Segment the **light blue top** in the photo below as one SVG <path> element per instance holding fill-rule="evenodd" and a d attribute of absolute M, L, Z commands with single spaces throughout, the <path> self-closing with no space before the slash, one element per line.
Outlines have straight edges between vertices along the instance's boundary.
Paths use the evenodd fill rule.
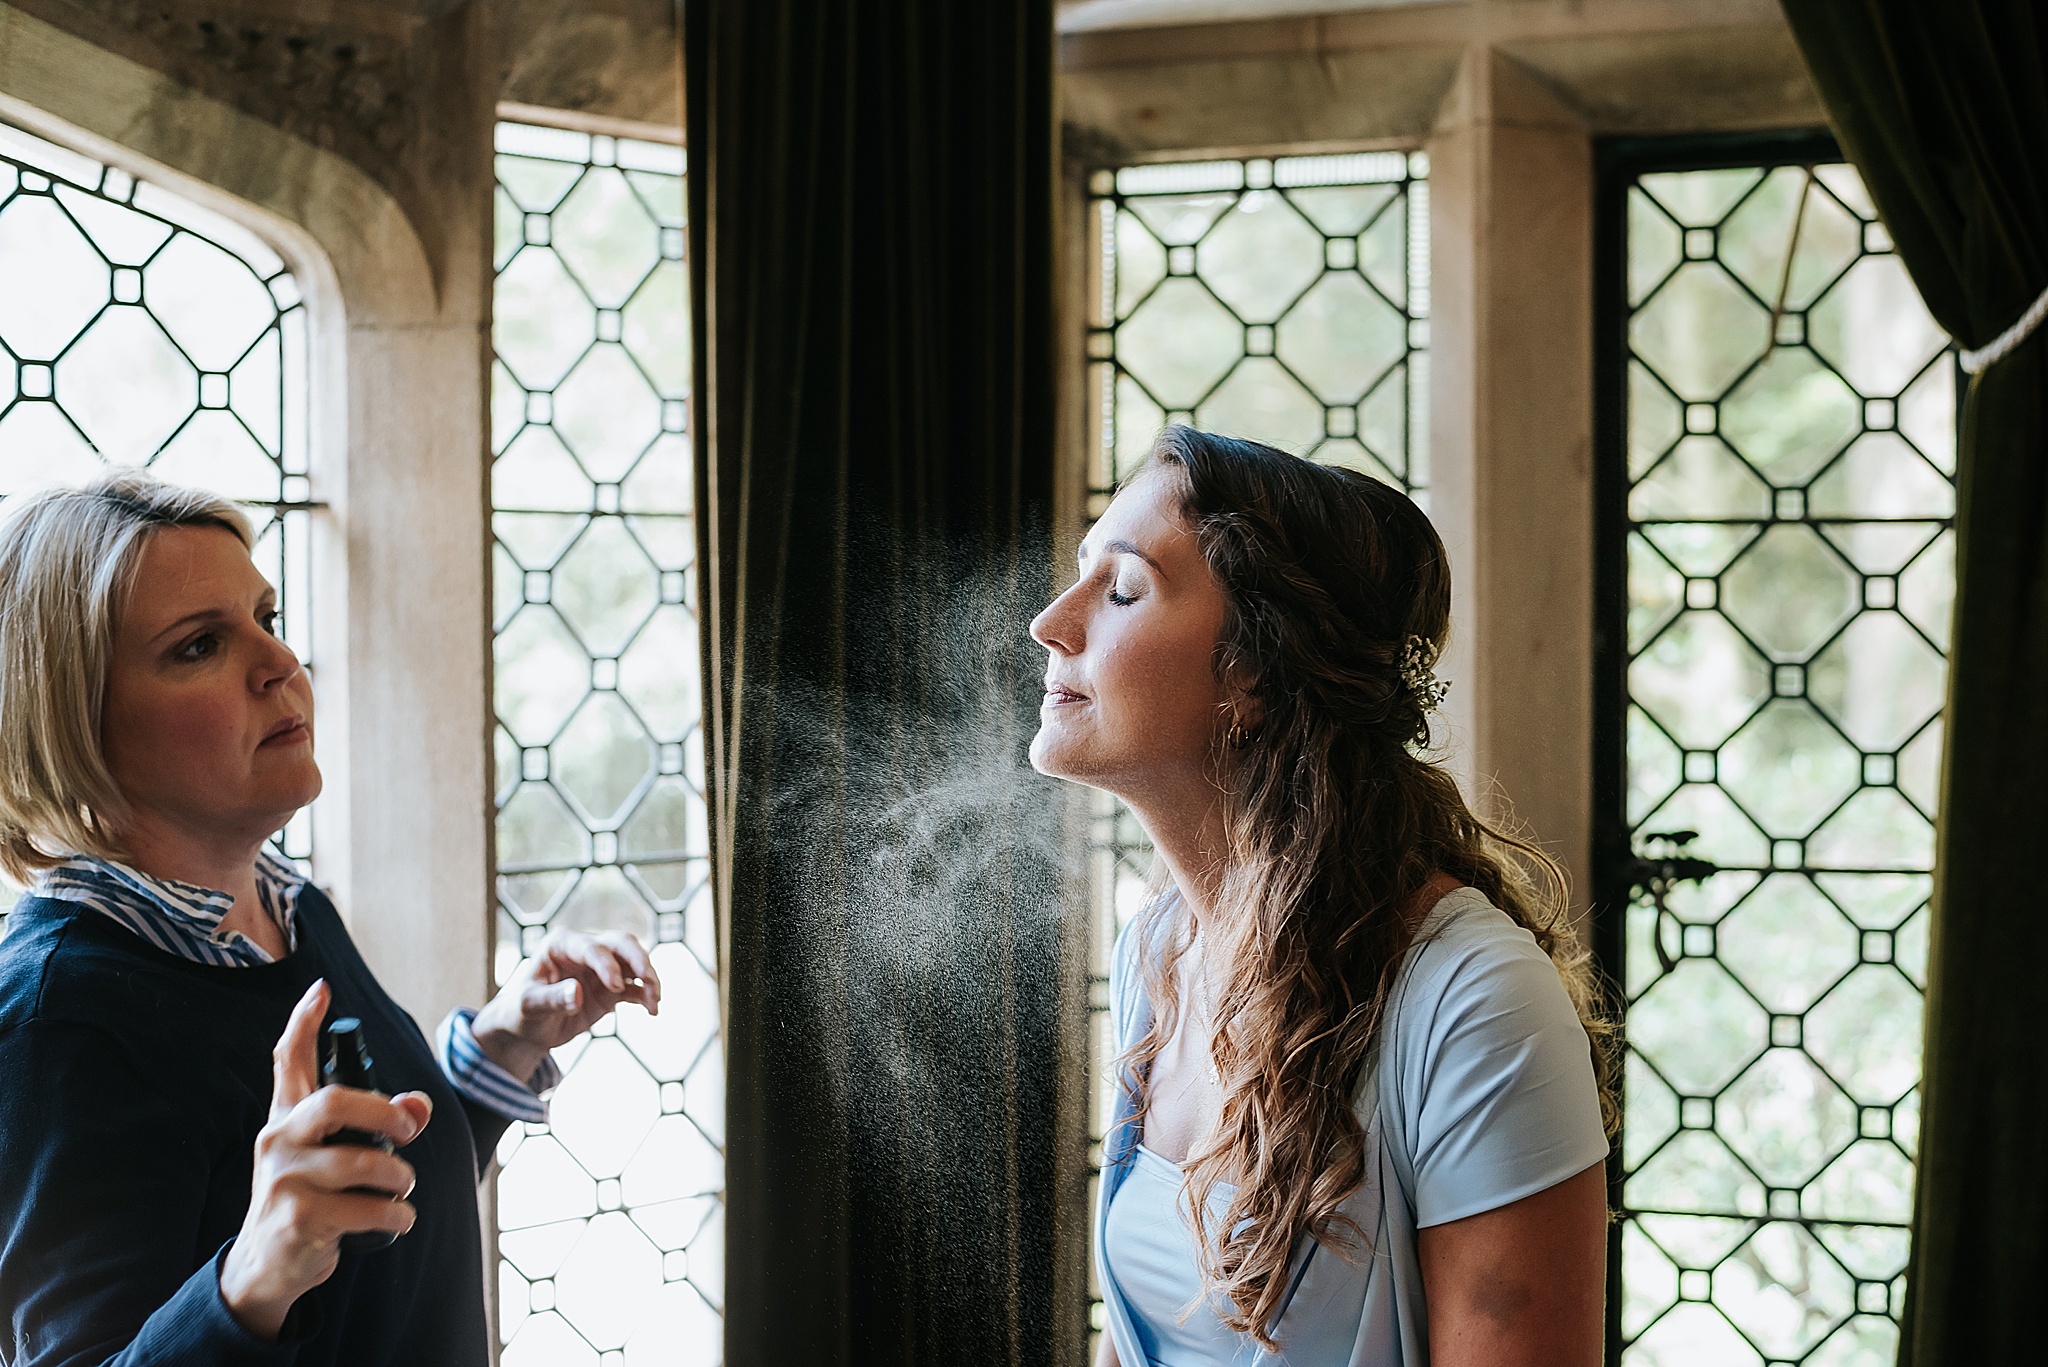
<path fill-rule="evenodd" d="M 1110 1337 L 1122 1367 L 1425 1367 L 1429 1359 L 1424 1291 L 1416 1251 L 1417 1230 L 1491 1210 L 1546 1189 L 1605 1159 L 1607 1151 L 1588 1041 L 1553 964 L 1527 932 L 1469 887 L 1447 894 L 1433 909 L 1407 959 L 1384 1023 L 1377 1058 L 1354 1103 L 1366 1130 L 1367 1178 L 1345 1209 L 1370 1237 L 1370 1247 L 1339 1252 L 1306 1239 L 1297 1253 L 1291 1292 L 1276 1327 L 1277 1355 L 1225 1329 L 1207 1305 L 1179 1319 L 1200 1294 L 1190 1233 L 1179 1207 L 1178 1168 L 1142 1146 L 1128 1090 L 1121 1087 L 1107 1135 L 1095 1220 L 1095 1250 Z M 1116 946 L 1111 973 L 1112 1028 L 1120 1050 L 1134 1044 L 1151 1022 L 1136 959 L 1136 937 L 1128 927 Z"/>
<path fill-rule="evenodd" d="M 1147 1363 L 1172 1364 L 1249 1363 L 1253 1355 L 1244 1338 L 1227 1329 L 1208 1307 L 1194 1314 L 1185 1313 L 1203 1297 L 1181 1200 L 1183 1180 L 1180 1166 L 1140 1144 L 1106 1214 L 1105 1244 L 1110 1249 L 1142 1356 L 1133 1367 Z M 1224 1215 L 1236 1189 L 1220 1182 L 1212 1192 L 1208 1210 L 1212 1228 Z"/>

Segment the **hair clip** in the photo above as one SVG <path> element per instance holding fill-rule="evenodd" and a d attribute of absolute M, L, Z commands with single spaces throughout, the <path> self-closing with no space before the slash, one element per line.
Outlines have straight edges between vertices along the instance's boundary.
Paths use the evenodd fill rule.
<path fill-rule="evenodd" d="M 1450 687 L 1450 681 L 1437 679 L 1433 671 L 1434 657 L 1427 642 L 1420 636 L 1411 634 L 1405 640 L 1399 676 L 1404 687 L 1415 696 L 1425 713 L 1439 709 Z"/>

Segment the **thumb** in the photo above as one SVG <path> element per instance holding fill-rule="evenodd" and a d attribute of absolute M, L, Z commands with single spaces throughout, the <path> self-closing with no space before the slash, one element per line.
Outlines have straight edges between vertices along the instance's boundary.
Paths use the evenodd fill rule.
<path fill-rule="evenodd" d="M 535 1014 L 566 1014 L 575 1012 L 581 1006 L 581 985 L 573 978 L 566 978 L 560 981 L 546 984 L 536 984 L 527 995 L 529 1010 Z"/>
<path fill-rule="evenodd" d="M 413 1138 L 425 1129 L 431 1118 L 433 1107 L 431 1097 L 425 1093 L 415 1091 L 402 1093 L 391 1099 L 394 1106 L 406 1113 L 415 1126 Z"/>
<path fill-rule="evenodd" d="M 318 1032 L 330 1001 L 330 990 L 323 978 L 311 985 L 296 1005 L 273 1051 L 273 1095 L 270 1115 L 273 1121 L 280 1119 L 318 1088 Z"/>

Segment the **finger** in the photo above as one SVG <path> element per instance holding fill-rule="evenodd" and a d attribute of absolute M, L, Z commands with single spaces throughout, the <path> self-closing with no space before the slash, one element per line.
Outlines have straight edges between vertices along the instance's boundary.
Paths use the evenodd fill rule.
<path fill-rule="evenodd" d="M 628 967 L 612 947 L 598 940 L 594 939 L 577 947 L 574 957 L 582 972 L 594 975 L 600 984 L 615 996 L 625 995 L 628 985 Z"/>
<path fill-rule="evenodd" d="M 290 1170 L 290 1179 L 307 1188 L 330 1194 L 347 1192 L 353 1188 L 366 1188 L 394 1199 L 403 1199 L 413 1191 L 417 1179 L 415 1169 L 403 1159 L 378 1149 L 347 1145 L 335 1145 L 303 1150 L 296 1155 Z"/>
<path fill-rule="evenodd" d="M 582 932 L 558 928 L 547 934 L 531 956 L 538 970 L 554 979 L 572 970 L 579 961 L 584 946 L 592 937 Z"/>
<path fill-rule="evenodd" d="M 586 993 L 577 977 L 569 976 L 556 981 L 534 983 L 527 988 L 520 1000 L 520 1011 L 524 1018 L 549 1020 L 562 1016 L 573 1016 L 581 1009 Z"/>
<path fill-rule="evenodd" d="M 623 1002 L 641 1000 L 641 988 L 628 977 L 624 964 L 601 947 L 595 953 L 610 972 L 605 972 L 586 964 L 579 967 L 574 975 L 581 988 L 581 1018 L 586 1021 L 593 1021 L 607 1015 Z"/>
<path fill-rule="evenodd" d="M 653 1013 L 657 1013 L 661 990 L 659 976 L 646 949 L 634 937 L 613 931 L 599 938 L 623 962 L 630 976 L 640 980 L 639 1000 Z"/>
<path fill-rule="evenodd" d="M 332 994 L 323 978 L 312 984 L 295 1006 L 273 1052 L 273 1093 L 271 1116 L 273 1121 L 280 1119 L 319 1088 L 318 1033 Z"/>
<path fill-rule="evenodd" d="M 595 944 L 588 950 L 586 958 L 578 961 L 573 974 L 584 986 L 585 1018 L 601 1018 L 622 1003 L 633 1002 L 646 1006 L 651 1004 L 652 996 L 644 982 L 635 981 L 628 962 L 607 945 Z"/>
<path fill-rule="evenodd" d="M 317 1147 L 341 1129 L 352 1129 L 385 1136 L 399 1147 L 412 1141 L 424 1126 L 415 1108 L 371 1092 L 333 1086 L 324 1087 L 293 1108 L 283 1128 L 286 1141 L 303 1148 Z"/>
<path fill-rule="evenodd" d="M 624 962 L 632 976 L 652 981 L 656 976 L 650 955 L 635 937 L 621 932 L 607 932 L 599 937 L 600 942 Z"/>
<path fill-rule="evenodd" d="M 426 1127 L 432 1116 L 433 1104 L 431 1098 L 424 1092 L 408 1092 L 392 1098 L 392 1104 L 404 1110 L 413 1120 L 416 1126 L 415 1136 Z"/>
<path fill-rule="evenodd" d="M 376 1196 L 332 1191 L 313 1197 L 307 1202 L 309 1219 L 314 1225 L 312 1232 L 325 1239 L 337 1238 L 343 1234 L 379 1232 L 401 1235 L 411 1230 L 417 1219 L 417 1210 L 409 1202 Z"/>

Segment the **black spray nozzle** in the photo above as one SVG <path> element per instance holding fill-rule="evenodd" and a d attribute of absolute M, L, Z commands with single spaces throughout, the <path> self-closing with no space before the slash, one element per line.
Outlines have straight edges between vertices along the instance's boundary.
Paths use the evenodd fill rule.
<path fill-rule="evenodd" d="M 323 1070 L 323 1081 L 327 1084 L 368 1091 L 378 1091 L 372 1060 L 361 1021 L 354 1017 L 340 1017 L 327 1026 L 327 1055 Z"/>

